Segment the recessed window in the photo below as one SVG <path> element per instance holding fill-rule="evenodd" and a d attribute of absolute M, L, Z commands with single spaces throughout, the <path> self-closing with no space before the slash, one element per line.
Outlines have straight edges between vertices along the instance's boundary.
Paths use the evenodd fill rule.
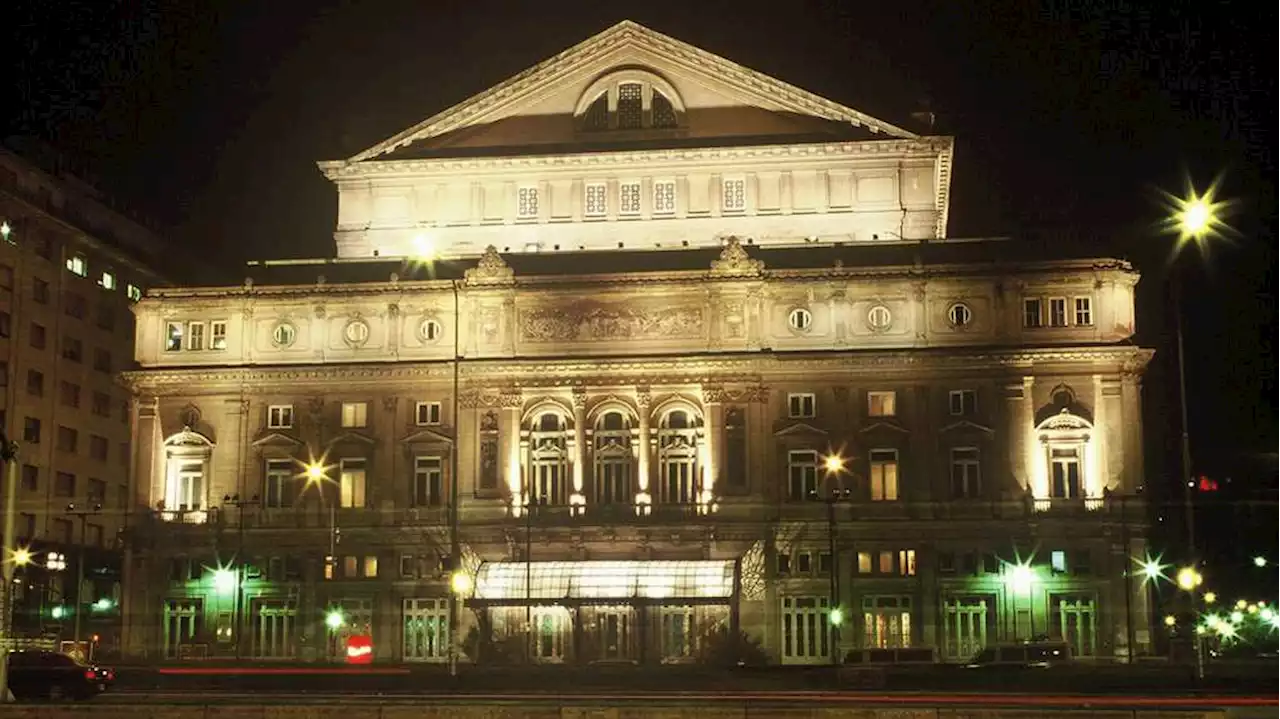
<path fill-rule="evenodd" d="M 293 405 L 272 405 L 268 407 L 268 428 L 275 429 L 288 429 L 293 427 L 294 417 Z"/>
<path fill-rule="evenodd" d="M 896 449 L 879 449 L 870 451 L 869 457 L 870 497 L 871 501 L 896 501 L 898 497 L 898 454 Z"/>
<path fill-rule="evenodd" d="M 867 393 L 868 401 L 868 415 L 871 417 L 892 417 L 896 415 L 896 392 L 892 391 L 872 391 Z"/>
<path fill-rule="evenodd" d="M 367 412 L 368 404 L 365 402 L 348 402 L 342 404 L 342 413 L 341 420 L 343 428 L 365 428 L 367 425 Z"/>
<path fill-rule="evenodd" d="M 1050 451 L 1051 478 L 1051 497 L 1061 499 L 1077 499 L 1083 497 L 1083 492 L 1080 451 L 1077 447 L 1053 447 Z"/>
<path fill-rule="evenodd" d="M 178 322 L 168 322 L 166 326 L 165 352 L 181 351 L 183 344 L 183 338 L 184 332 L 182 323 Z"/>
<path fill-rule="evenodd" d="M 955 303 L 949 307 L 947 316 L 950 324 L 955 327 L 960 328 L 969 326 L 972 320 L 972 312 L 966 304 L 962 303 Z"/>
<path fill-rule="evenodd" d="M 793 501 L 809 501 L 817 498 L 817 484 L 819 461 L 817 452 L 812 450 L 793 450 L 788 453 L 788 500 Z"/>
<path fill-rule="evenodd" d="M 1051 298 L 1048 303 L 1049 309 L 1049 323 L 1051 327 L 1063 327 L 1067 326 L 1066 300 L 1063 298 Z"/>
<path fill-rule="evenodd" d="M 99 283 L 102 288 L 108 290 L 114 290 L 117 286 L 117 282 L 113 273 L 104 271 L 101 275 Z"/>
<path fill-rule="evenodd" d="M 952 494 L 955 499 L 972 499 L 980 497 L 980 463 L 979 450 L 975 448 L 952 448 L 951 453 L 951 472 Z"/>
<path fill-rule="evenodd" d="M 296 340 L 296 329 L 291 323 L 283 322 L 276 325 L 272 332 L 272 341 L 277 347 L 286 348 L 292 346 Z"/>
<path fill-rule="evenodd" d="M 793 393 L 788 395 L 788 416 L 791 418 L 811 418 L 815 416 L 816 402 L 815 394 L 810 393 Z"/>
<path fill-rule="evenodd" d="M 801 331 L 805 331 L 809 330 L 812 324 L 812 315 L 807 309 L 801 308 L 792 309 L 788 316 L 788 324 L 794 330 Z"/>
<path fill-rule="evenodd" d="M 953 390 L 949 392 L 949 406 L 950 414 L 954 416 L 965 416 L 972 415 L 976 409 L 976 392 L 973 390 Z"/>
<path fill-rule="evenodd" d="M 439 506 L 443 504 L 443 462 L 440 457 L 428 456 L 417 456 L 414 463 L 414 480 L 412 490 L 412 505 L 416 507 L 426 507 Z"/>
<path fill-rule="evenodd" d="M 1024 299 L 1023 310 L 1023 325 L 1027 328 L 1039 328 L 1043 326 L 1043 309 L 1041 300 L 1037 298 Z"/>
<path fill-rule="evenodd" d="M 673 214 L 676 209 L 675 195 L 676 193 L 676 183 L 673 181 L 655 181 L 653 184 L 653 214 L 658 215 L 666 215 Z"/>
<path fill-rule="evenodd" d="M 889 309 L 883 305 L 877 305 L 868 310 L 867 321 L 868 325 L 872 330 L 881 331 L 888 329 L 892 323 L 892 315 Z"/>
<path fill-rule="evenodd" d="M 143 295 L 143 291 L 141 287 L 133 284 L 128 284 L 126 287 L 126 294 L 130 300 L 137 301 L 141 299 Z"/>
<path fill-rule="evenodd" d="M 192 350 L 203 350 L 205 339 L 205 324 L 202 322 L 192 322 L 188 324 L 187 343 L 187 349 Z"/>
<path fill-rule="evenodd" d="M 227 325 L 226 321 L 215 321 L 210 323 L 210 333 L 209 348 L 213 350 L 225 350 L 227 347 Z"/>
<path fill-rule="evenodd" d="M 1093 324 L 1091 302 L 1091 298 L 1087 297 L 1079 297 L 1074 300 L 1075 319 L 1075 324 L 1079 326 L 1089 326 Z"/>
<path fill-rule="evenodd" d="M 725 178 L 722 183 L 722 209 L 726 212 L 740 212 L 746 210 L 745 179 L 739 178 Z"/>
<path fill-rule="evenodd" d="M 619 215 L 633 216 L 640 214 L 641 210 L 640 194 L 641 192 L 641 183 L 632 181 L 620 183 L 619 188 Z"/>
<path fill-rule="evenodd" d="M 86 277 L 88 268 L 86 259 L 83 254 L 75 253 L 68 256 L 66 260 L 66 268 L 71 272 L 81 277 Z"/>
<path fill-rule="evenodd" d="M 40 278 L 33 278 L 32 293 L 32 299 L 39 304 L 48 304 L 50 295 L 50 286 L 48 282 Z"/>
<path fill-rule="evenodd" d="M 349 322 L 345 327 L 343 335 L 345 340 L 350 344 L 357 346 L 362 345 L 368 340 L 370 331 L 369 325 L 365 321 L 357 319 Z"/>
<path fill-rule="evenodd" d="M 436 319 L 424 319 L 419 326 L 419 333 L 420 339 L 426 342 L 433 342 L 439 340 L 442 335 L 442 326 Z"/>
<path fill-rule="evenodd" d="M 590 183 L 585 186 L 585 193 L 584 214 L 588 217 L 604 217 L 607 212 L 607 186 L 603 183 Z"/>
<path fill-rule="evenodd" d="M 439 425 L 441 422 L 441 402 L 418 402 L 415 406 L 415 418 L 416 424 L 420 426 L 431 425 Z"/>
<path fill-rule="evenodd" d="M 539 212 L 539 205 L 538 188 L 532 186 L 518 187 L 517 196 L 517 217 L 520 219 L 537 219 Z"/>

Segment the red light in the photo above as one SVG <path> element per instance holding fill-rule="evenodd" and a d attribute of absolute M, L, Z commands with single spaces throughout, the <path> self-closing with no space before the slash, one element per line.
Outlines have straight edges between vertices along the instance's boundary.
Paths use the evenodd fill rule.
<path fill-rule="evenodd" d="M 347 657 L 346 659 L 348 664 L 371 664 L 373 660 L 373 648 L 372 637 L 365 635 L 355 635 L 348 638 L 347 645 Z"/>
<path fill-rule="evenodd" d="M 1219 485 L 1216 480 L 1212 480 L 1207 477 L 1202 475 L 1199 479 L 1198 484 L 1198 490 L 1206 492 L 1219 491 Z"/>
<path fill-rule="evenodd" d="M 96 679 L 96 672 L 92 669 L 87 669 L 85 672 L 85 679 L 92 681 Z"/>

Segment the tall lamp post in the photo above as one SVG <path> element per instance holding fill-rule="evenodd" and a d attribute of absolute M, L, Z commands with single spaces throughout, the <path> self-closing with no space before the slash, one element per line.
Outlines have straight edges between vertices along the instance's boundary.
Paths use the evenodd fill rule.
<path fill-rule="evenodd" d="M 73 645 L 76 651 L 80 652 L 80 645 L 82 626 L 82 614 L 87 605 L 83 592 L 85 573 L 84 567 L 86 560 L 87 518 L 101 514 L 102 506 L 99 502 L 87 510 L 77 510 L 74 503 L 67 504 L 66 515 L 79 518 L 81 533 L 81 540 L 78 547 L 76 581 L 74 595 L 76 603 L 73 616 Z M 84 658 L 88 658 L 87 651 Z"/>
<path fill-rule="evenodd" d="M 824 496 L 827 508 L 829 555 L 831 559 L 829 578 L 829 606 L 828 615 L 829 625 L 830 659 L 833 666 L 839 666 L 839 628 L 844 622 L 844 611 L 840 603 L 839 567 L 838 552 L 836 537 L 836 514 L 835 509 L 837 502 L 850 499 L 850 491 L 840 480 L 840 476 L 845 470 L 845 461 L 841 456 L 833 454 L 825 457 L 823 461 L 826 489 Z"/>
<path fill-rule="evenodd" d="M 1 573 L 4 587 L 0 591 L 0 637 L 3 641 L 0 645 L 0 649 L 7 653 L 0 663 L 0 702 L 8 702 L 11 697 L 9 692 L 7 651 L 12 645 L 12 604 L 15 549 L 16 544 L 15 529 L 18 444 L 11 442 L 4 433 L 4 429 L 0 426 L 0 461 L 5 462 L 5 499 L 3 525 L 3 556 L 0 560 Z"/>
<path fill-rule="evenodd" d="M 242 658 L 242 646 L 241 637 L 245 623 L 243 619 L 244 586 L 247 578 L 247 563 L 245 557 L 244 534 L 244 511 L 246 507 L 254 507 L 260 504 L 258 495 L 254 495 L 249 499 L 241 499 L 239 494 L 233 495 L 224 495 L 223 504 L 237 508 L 238 534 L 236 592 L 233 605 L 233 627 L 234 635 L 233 639 L 237 661 Z"/>

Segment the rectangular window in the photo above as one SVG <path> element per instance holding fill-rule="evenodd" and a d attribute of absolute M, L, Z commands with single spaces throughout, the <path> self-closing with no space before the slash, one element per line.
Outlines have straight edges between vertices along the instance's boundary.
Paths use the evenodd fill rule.
<path fill-rule="evenodd" d="M 916 565 L 916 553 L 914 549 L 905 549 L 897 552 L 897 563 L 895 569 L 897 574 L 901 576 L 915 576 L 917 568 Z"/>
<path fill-rule="evenodd" d="M 366 460 L 361 458 L 356 459 L 344 459 L 340 461 L 340 503 L 343 508 L 365 508 L 366 468 Z"/>
<path fill-rule="evenodd" d="M 745 179 L 739 178 L 725 178 L 722 184 L 722 209 L 726 212 L 739 212 L 744 211 L 746 207 L 745 188 Z"/>
<path fill-rule="evenodd" d="M 1049 324 L 1053 327 L 1067 327 L 1066 300 L 1062 298 L 1051 298 L 1049 301 Z"/>
<path fill-rule="evenodd" d="M 788 452 L 788 470 L 789 474 L 788 491 L 788 500 L 793 501 L 803 501 L 817 498 L 818 455 L 816 451 L 808 450 L 800 450 Z"/>
<path fill-rule="evenodd" d="M 788 416 L 791 418 L 811 418 L 815 417 L 816 401 L 815 395 L 811 393 L 793 393 L 788 395 Z"/>
<path fill-rule="evenodd" d="M 653 184 L 653 214 L 658 215 L 667 215 L 674 214 L 676 210 L 676 182 L 668 180 L 666 181 L 655 181 Z"/>
<path fill-rule="evenodd" d="M 12 318 L 9 312 L 0 312 L 0 337 L 10 337 L 12 332 Z"/>
<path fill-rule="evenodd" d="M 980 471 L 979 450 L 975 448 L 952 448 L 951 453 L 951 480 L 953 497 L 959 499 L 973 499 L 980 497 Z"/>
<path fill-rule="evenodd" d="M 28 513 L 21 513 L 18 518 L 16 530 L 17 534 L 20 539 L 30 540 L 34 538 L 36 526 L 36 515 Z"/>
<path fill-rule="evenodd" d="M 27 370 L 26 389 L 27 393 L 33 396 L 43 396 L 44 381 L 44 374 L 36 370 Z"/>
<path fill-rule="evenodd" d="M 584 214 L 588 217 L 604 217 L 607 213 L 607 186 L 603 183 L 590 183 L 585 186 L 585 193 Z"/>
<path fill-rule="evenodd" d="M 1051 552 L 1051 571 L 1055 574 L 1064 574 L 1068 571 L 1066 555 L 1066 551 L 1056 550 Z"/>
<path fill-rule="evenodd" d="M 367 425 L 367 403 L 363 402 L 347 402 L 342 404 L 341 426 L 344 428 L 365 428 Z"/>
<path fill-rule="evenodd" d="M 68 316 L 78 319 L 83 319 L 87 313 L 87 303 L 83 295 L 69 291 L 64 293 L 64 313 Z"/>
<path fill-rule="evenodd" d="M 273 405 L 268 407 L 268 428 L 273 429 L 288 429 L 293 427 L 293 405 Z"/>
<path fill-rule="evenodd" d="M 74 474 L 60 471 L 55 474 L 54 494 L 58 497 L 73 498 L 76 494 L 76 478 Z"/>
<path fill-rule="evenodd" d="M 80 386 L 71 382 L 63 381 L 60 382 L 59 395 L 60 403 L 64 406 L 74 408 L 79 407 L 80 401 Z"/>
<path fill-rule="evenodd" d="M 789 576 L 791 572 L 791 556 L 788 554 L 778 554 L 776 560 L 777 576 Z"/>
<path fill-rule="evenodd" d="M 79 363 L 83 358 L 82 342 L 78 338 L 64 337 L 62 344 L 62 358 Z"/>
<path fill-rule="evenodd" d="M 641 211 L 641 205 L 640 201 L 641 191 L 641 184 L 638 182 L 624 182 L 619 184 L 619 214 L 630 216 L 638 215 Z"/>
<path fill-rule="evenodd" d="M 1050 452 L 1051 471 L 1052 476 L 1051 497 L 1061 499 L 1076 499 L 1082 497 L 1082 485 L 1080 455 L 1079 450 L 1075 448 L 1052 448 Z"/>
<path fill-rule="evenodd" d="M 41 422 L 38 418 L 24 417 L 23 441 L 32 444 L 38 444 L 41 439 Z"/>
<path fill-rule="evenodd" d="M 864 631 L 863 648 L 906 648 L 911 646 L 912 622 L 910 596 L 863 596 L 863 627 Z"/>
<path fill-rule="evenodd" d="M 283 508 L 292 506 L 294 501 L 294 484 L 295 472 L 293 459 L 270 459 L 266 461 L 263 501 L 265 508 Z"/>
<path fill-rule="evenodd" d="M 1023 324 L 1025 328 L 1039 328 L 1043 326 L 1043 317 L 1042 304 L 1041 299 L 1035 298 L 1024 299 L 1023 310 Z"/>
<path fill-rule="evenodd" d="M 367 578 L 377 578 L 378 574 L 378 558 L 374 555 L 368 555 L 363 558 L 362 573 L 362 577 Z"/>
<path fill-rule="evenodd" d="M 165 351 L 173 352 L 181 350 L 183 345 L 183 325 L 179 322 L 170 322 L 166 324 L 166 330 Z"/>
<path fill-rule="evenodd" d="M 73 453 L 77 451 L 78 441 L 78 430 L 62 426 L 58 426 L 56 443 L 58 451 L 68 452 Z"/>
<path fill-rule="evenodd" d="M 899 478 L 898 473 L 898 455 L 897 450 L 889 449 L 871 450 L 869 454 L 870 497 L 872 501 L 894 501 L 898 499 Z"/>
<path fill-rule="evenodd" d="M 102 348 L 95 348 L 93 367 L 95 371 L 111 374 L 112 368 L 112 360 L 110 352 Z"/>
<path fill-rule="evenodd" d="M 22 468 L 22 473 L 21 486 L 24 491 L 38 491 L 39 487 L 39 467 L 28 464 L 24 464 Z"/>
<path fill-rule="evenodd" d="M 102 288 L 106 290 L 114 290 L 117 286 L 117 282 L 113 273 L 104 271 L 101 275 L 99 283 Z"/>
<path fill-rule="evenodd" d="M 896 416 L 896 392 L 892 391 L 872 391 L 867 393 L 868 401 L 868 416 L 873 417 L 892 417 Z"/>
<path fill-rule="evenodd" d="M 13 288 L 14 278 L 13 268 L 11 266 L 0 264 L 0 290 L 7 291 L 12 291 Z"/>
<path fill-rule="evenodd" d="M 415 423 L 420 426 L 437 425 L 441 423 L 441 402 L 417 402 L 415 406 Z"/>
<path fill-rule="evenodd" d="M 976 410 L 976 392 L 973 390 L 953 390 L 949 392 L 949 407 L 951 416 L 969 416 L 974 414 Z"/>
<path fill-rule="evenodd" d="M 81 277 L 87 276 L 88 267 L 86 258 L 81 253 L 69 254 L 66 260 L 66 268 L 71 272 Z"/>
<path fill-rule="evenodd" d="M 98 461 L 107 461 L 109 453 L 109 442 L 106 437 L 91 434 L 90 437 L 89 453 L 91 458 Z"/>
<path fill-rule="evenodd" d="M 30 326 L 30 346 L 36 349 L 45 349 L 47 345 L 47 332 L 45 326 L 32 322 Z M 3 316 L 7 318 L 7 313 Z M 4 325 L 7 329 L 7 324 Z"/>
<path fill-rule="evenodd" d="M 50 291 L 50 286 L 48 282 L 40 278 L 34 278 L 32 288 L 32 298 L 36 303 L 45 304 L 49 303 Z"/>
<path fill-rule="evenodd" d="M 95 505 L 100 505 L 105 503 L 106 499 L 107 485 L 103 480 L 95 478 L 88 479 L 87 494 L 87 498 L 91 507 Z"/>
<path fill-rule="evenodd" d="M 92 413 L 97 416 L 104 417 L 109 417 L 111 412 L 111 400 L 108 394 L 100 392 L 94 392 L 92 396 Z"/>
<path fill-rule="evenodd" d="M 518 187 L 517 196 L 517 217 L 520 219 L 537 219 L 539 212 L 539 205 L 538 188 L 532 186 Z"/>
<path fill-rule="evenodd" d="M 1091 298 L 1087 297 L 1077 297 L 1074 301 L 1074 324 L 1080 326 L 1091 326 L 1093 323 L 1092 319 Z"/>
<path fill-rule="evenodd" d="M 131 301 L 139 301 L 143 295 L 143 290 L 139 286 L 132 284 L 128 284 L 126 287 L 126 294 Z"/>
<path fill-rule="evenodd" d="M 443 462 L 440 457 L 418 456 L 415 460 L 412 493 L 412 502 L 414 507 L 426 507 L 441 506 L 443 499 Z"/>
<path fill-rule="evenodd" d="M 782 596 L 780 617 L 782 664 L 806 664 L 825 663 L 830 661 L 830 649 L 831 633 L 828 621 L 830 598 L 813 596 Z"/>
<path fill-rule="evenodd" d="M 210 323 L 210 335 L 209 348 L 212 350 L 225 350 L 227 347 L 227 321 L 215 321 Z"/>
<path fill-rule="evenodd" d="M 187 349 L 198 351 L 204 349 L 205 333 L 205 324 L 202 322 L 190 322 L 188 325 L 187 342 Z"/>
<path fill-rule="evenodd" d="M 171 477 L 172 484 L 167 491 L 166 506 L 170 511 L 199 511 L 204 505 L 205 496 L 203 479 L 205 471 L 203 460 L 183 460 L 177 462 L 176 468 Z"/>
<path fill-rule="evenodd" d="M 53 541 L 68 545 L 73 542 L 73 524 L 70 520 L 58 518 L 51 520 L 51 537 Z"/>

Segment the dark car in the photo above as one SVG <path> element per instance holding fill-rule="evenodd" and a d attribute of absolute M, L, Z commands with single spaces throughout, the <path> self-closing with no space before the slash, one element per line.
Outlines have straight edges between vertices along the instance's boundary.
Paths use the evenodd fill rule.
<path fill-rule="evenodd" d="M 21 700 L 43 698 L 55 700 L 66 698 L 75 699 L 88 699 L 108 689 L 114 681 L 114 673 L 111 669 L 84 663 L 69 655 L 45 650 L 21 650 L 9 652 L 9 686 L 14 698 Z"/>

